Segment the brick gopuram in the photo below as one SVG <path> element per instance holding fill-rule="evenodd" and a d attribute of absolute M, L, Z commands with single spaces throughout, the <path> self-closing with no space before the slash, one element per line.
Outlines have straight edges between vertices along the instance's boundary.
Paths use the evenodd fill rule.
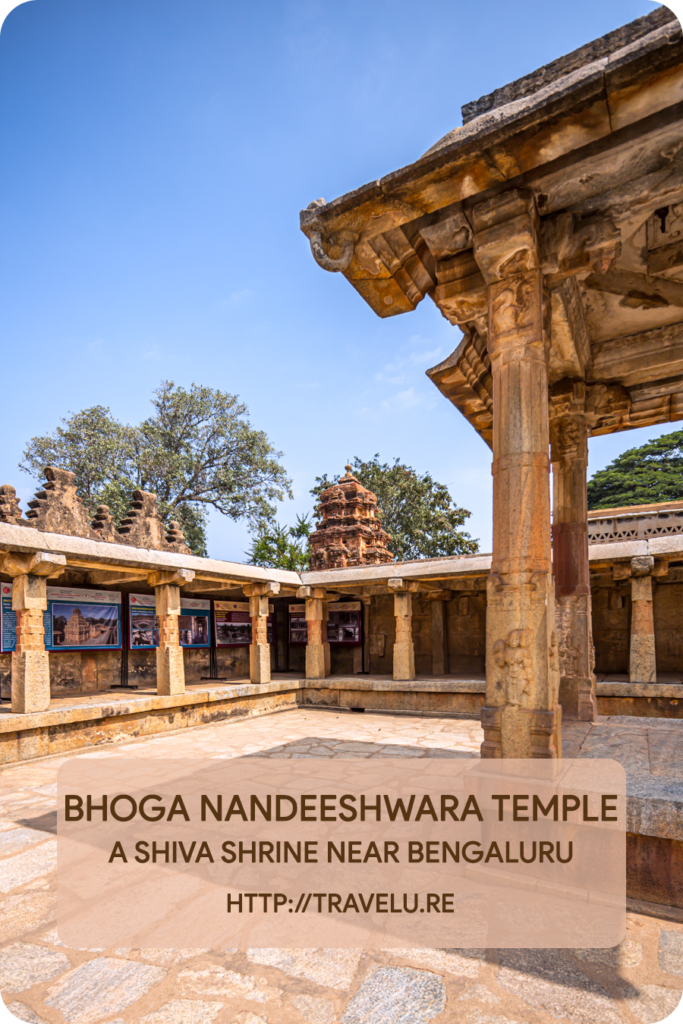
<path fill-rule="evenodd" d="M 393 554 L 387 549 L 390 538 L 381 526 L 375 494 L 363 486 L 353 474 L 351 465 L 345 465 L 346 475 L 321 493 L 319 511 L 323 521 L 310 538 L 311 555 L 310 562 L 312 570 L 335 569 L 370 564 L 383 564 L 393 561 Z"/>

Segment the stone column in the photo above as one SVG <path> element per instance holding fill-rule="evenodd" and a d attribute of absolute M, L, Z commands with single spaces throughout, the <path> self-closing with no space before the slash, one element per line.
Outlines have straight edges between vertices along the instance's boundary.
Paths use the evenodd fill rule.
<path fill-rule="evenodd" d="M 159 645 L 156 651 L 157 691 L 158 695 L 170 695 L 185 693 L 184 653 L 180 645 L 178 620 L 181 609 L 180 587 L 193 581 L 195 573 L 191 570 L 181 569 L 173 571 L 160 571 L 149 574 L 147 583 L 155 589 L 156 613 L 159 624 Z"/>
<path fill-rule="evenodd" d="M 393 680 L 415 680 L 414 644 L 412 638 L 412 588 L 401 579 L 391 579 L 388 586 L 394 593 L 394 608 L 396 627 L 395 642 L 393 650 Z"/>
<path fill-rule="evenodd" d="M 271 654 L 267 636 L 267 623 L 269 612 L 269 597 L 278 594 L 280 587 L 279 583 L 268 582 L 248 585 L 243 588 L 245 595 L 249 597 L 252 626 L 252 640 L 250 648 L 250 681 L 254 683 L 267 683 L 271 681 Z"/>
<path fill-rule="evenodd" d="M 488 285 L 489 311 L 488 344 L 493 380 L 493 558 L 487 585 L 486 703 L 481 712 L 485 739 L 481 749 L 482 757 L 561 757 L 561 712 L 558 702 L 559 679 L 555 632 L 555 602 L 551 561 L 550 524 L 548 388 L 547 348 L 544 333 L 544 290 L 538 255 L 536 213 L 532 197 L 515 190 L 474 206 L 472 213 L 475 232 L 475 256 Z"/>
<path fill-rule="evenodd" d="M 49 655 L 44 646 L 43 614 L 47 608 L 47 577 L 60 575 L 66 567 L 66 557 L 45 552 L 38 553 L 25 555 L 8 553 L 0 559 L 0 571 L 13 577 L 12 606 L 16 614 L 16 645 L 11 657 L 11 709 L 13 713 L 25 714 L 50 710 L 50 686 Z"/>
<path fill-rule="evenodd" d="M 362 623 L 361 627 L 362 631 L 362 667 L 363 673 L 370 674 L 370 647 L 371 625 L 371 609 L 372 597 L 368 595 L 362 595 L 361 599 L 362 603 Z"/>
<path fill-rule="evenodd" d="M 322 679 L 329 676 L 331 668 L 330 646 L 327 637 L 328 608 L 325 600 L 326 589 L 304 586 L 297 591 L 297 597 L 304 599 L 306 608 L 307 636 L 305 675 L 307 679 Z"/>
<path fill-rule="evenodd" d="M 444 594 L 440 592 L 428 595 L 431 606 L 432 675 L 438 676 L 447 674 L 449 668 L 448 653 L 447 608 L 446 602 L 452 597 L 451 591 Z"/>
<path fill-rule="evenodd" d="M 653 585 L 652 572 L 654 568 L 654 559 L 651 555 L 631 558 L 631 624 L 629 670 L 630 682 L 645 683 L 656 683 L 656 655 L 653 604 Z"/>
<path fill-rule="evenodd" d="M 553 473 L 553 567 L 555 583 L 558 650 L 560 678 L 559 701 L 564 719 L 593 721 L 597 718 L 592 630 L 591 598 L 588 551 L 586 474 L 588 457 L 588 427 L 585 408 L 586 386 L 582 383 L 563 382 L 551 391 L 551 454 Z"/>

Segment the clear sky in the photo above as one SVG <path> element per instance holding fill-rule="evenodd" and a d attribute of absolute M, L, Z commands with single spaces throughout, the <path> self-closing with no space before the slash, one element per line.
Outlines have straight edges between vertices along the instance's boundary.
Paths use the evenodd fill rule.
<path fill-rule="evenodd" d="M 24 508 L 36 485 L 16 467 L 28 438 L 53 430 L 62 415 L 96 404 L 107 405 L 118 418 L 135 423 L 149 414 L 150 391 L 164 378 L 188 387 L 193 381 L 238 394 L 278 449 L 294 482 L 295 498 L 279 511 L 284 522 L 309 509 L 315 475 L 338 472 L 350 456 L 398 458 L 448 484 L 455 501 L 472 511 L 468 529 L 490 551 L 490 451 L 423 373 L 453 351 L 460 337 L 427 298 L 415 313 L 380 322 L 342 276 L 318 269 L 298 225 L 299 210 L 318 197 L 333 198 L 412 161 L 461 121 L 460 106 L 653 9 L 650 0 L 576 0 L 572 3 L 496 0 L 374 0 L 33 0 L 11 11 L 0 33 L 0 329 L 2 356 L 0 482 L 17 486 Z M 241 560 L 250 540 L 243 526 L 217 516 L 209 527 L 210 555 Z M 613 435 L 591 441 L 591 472 L 622 451 L 676 427 L 670 426 Z"/>

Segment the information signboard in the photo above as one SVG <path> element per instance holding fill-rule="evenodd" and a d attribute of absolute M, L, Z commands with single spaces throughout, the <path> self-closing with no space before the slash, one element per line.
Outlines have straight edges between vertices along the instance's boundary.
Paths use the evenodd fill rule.
<path fill-rule="evenodd" d="M 249 602 L 221 601 L 214 601 L 214 608 L 216 647 L 237 646 L 249 646 L 252 641 L 252 625 L 249 610 Z M 267 622 L 267 643 L 273 643 L 274 605 L 269 602 L 269 614 Z"/>
<path fill-rule="evenodd" d="M 121 649 L 121 592 L 116 592 L 47 586 L 47 609 L 44 615 L 45 649 L 49 651 L 78 650 Z"/>
<path fill-rule="evenodd" d="M 3 652 L 10 652 L 15 650 L 16 644 L 16 614 L 12 608 L 12 584 L 4 582 L 0 584 L 0 650 Z"/>
<path fill-rule="evenodd" d="M 332 644 L 361 644 L 362 607 L 361 602 L 340 602 L 330 603 L 328 607 L 329 615 L 327 626 L 327 641 Z"/>
<path fill-rule="evenodd" d="M 181 610 L 178 622 L 181 647 L 201 648 L 210 647 L 210 600 L 190 598 L 181 595 Z M 159 643 L 159 631 L 158 622 L 155 612 L 155 595 L 130 594 L 129 598 L 130 616 L 130 649 L 135 650 L 156 648 Z"/>
<path fill-rule="evenodd" d="M 302 644 L 306 644 L 308 639 L 307 624 L 305 614 L 306 604 L 294 604 L 289 606 L 289 643 L 293 645 Z"/>

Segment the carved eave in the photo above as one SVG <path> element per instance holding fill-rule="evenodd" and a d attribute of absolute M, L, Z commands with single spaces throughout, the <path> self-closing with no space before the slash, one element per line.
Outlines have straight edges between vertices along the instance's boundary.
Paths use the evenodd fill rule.
<path fill-rule="evenodd" d="M 493 441 L 493 406 L 491 368 L 486 348 L 486 337 L 465 327 L 465 335 L 456 350 L 444 361 L 426 373 L 445 397 L 451 401 L 491 448 Z"/>

